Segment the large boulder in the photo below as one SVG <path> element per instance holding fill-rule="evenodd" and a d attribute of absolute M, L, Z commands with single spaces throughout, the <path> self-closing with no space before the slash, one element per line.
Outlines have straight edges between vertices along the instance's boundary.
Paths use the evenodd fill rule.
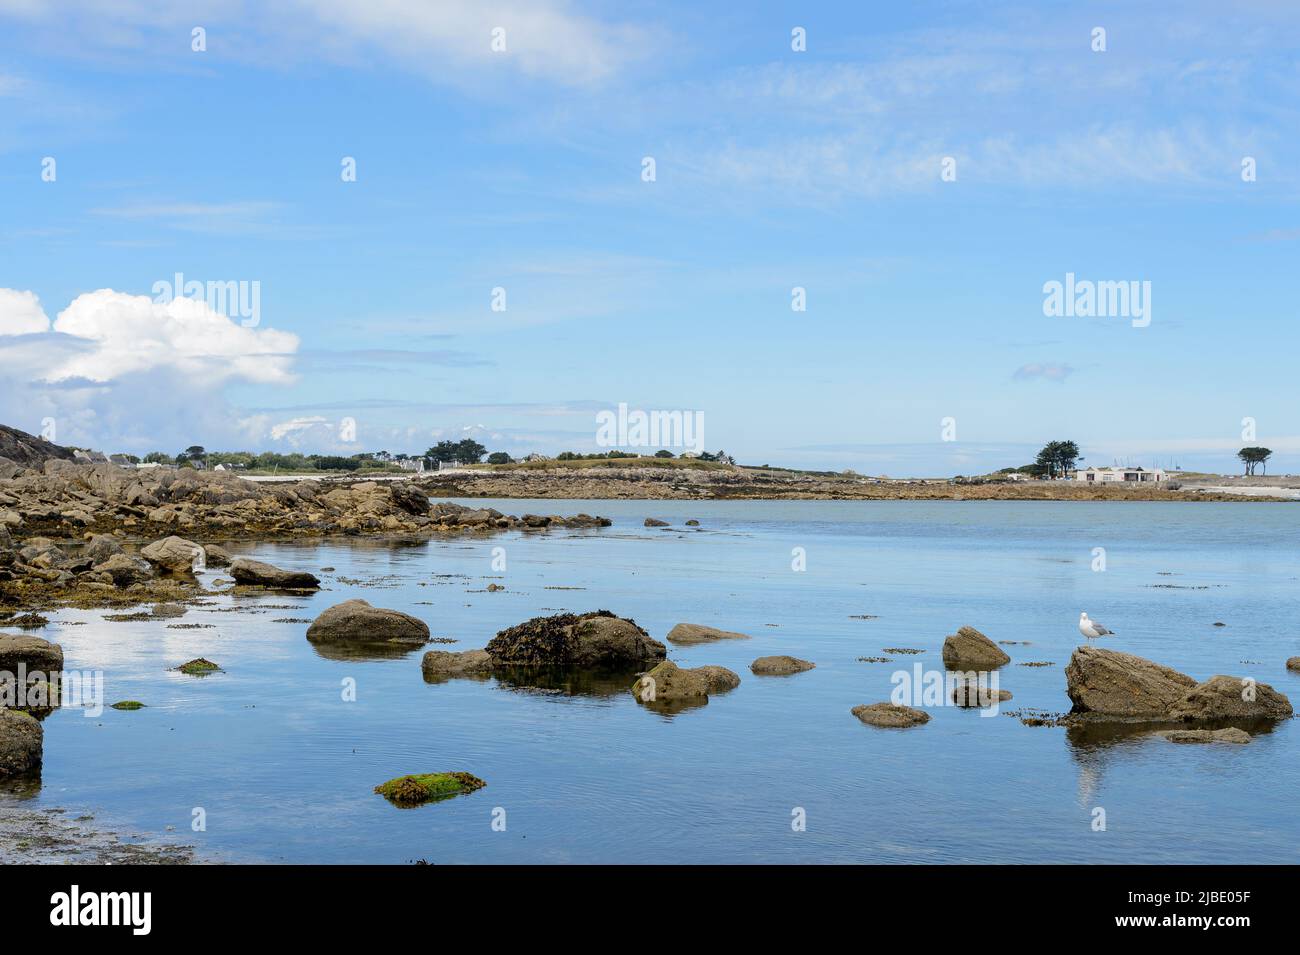
<path fill-rule="evenodd" d="M 1171 709 L 1197 684 L 1191 677 L 1135 655 L 1089 646 L 1081 646 L 1075 650 L 1065 672 L 1067 683 L 1067 693 L 1073 704 L 1073 713 L 1089 713 L 1117 717 L 1157 718 L 1166 717 Z"/>
<path fill-rule="evenodd" d="M 1276 720 L 1290 717 L 1293 713 L 1292 705 L 1287 697 L 1266 684 L 1224 675 L 1216 675 L 1194 687 L 1169 709 L 1170 718 L 1184 721 L 1213 720 L 1250 721 L 1264 719 Z"/>
<path fill-rule="evenodd" d="M 693 668 L 693 672 L 703 675 L 708 685 L 708 693 L 719 693 L 728 691 L 739 686 L 741 682 L 739 675 L 727 668 L 717 665 L 705 665 Z"/>
<path fill-rule="evenodd" d="M 428 642 L 431 633 L 427 624 L 415 617 L 396 610 L 372 607 L 366 600 L 352 599 L 324 610 L 309 627 L 306 634 L 307 639 L 314 643 L 408 643 L 420 645 Z"/>
<path fill-rule="evenodd" d="M 4 778 L 39 773 L 42 764 L 43 746 L 43 731 L 39 721 L 26 713 L 13 710 L 0 710 L 0 778 Z"/>
<path fill-rule="evenodd" d="M 119 553 L 111 556 L 101 563 L 95 565 L 93 569 L 97 572 L 107 574 L 117 587 L 126 587 L 148 578 L 151 574 L 148 566 L 123 553 Z"/>
<path fill-rule="evenodd" d="M 706 702 L 710 691 L 710 676 L 695 670 L 681 668 L 671 661 L 665 660 L 637 679 L 630 688 L 635 699 L 640 703 L 655 704 L 669 704 L 694 701 Z"/>
<path fill-rule="evenodd" d="M 618 617 L 608 611 L 601 610 L 580 615 L 566 614 L 535 618 L 500 632 L 488 643 L 486 649 L 496 663 L 521 666 L 561 666 L 615 668 L 639 667 L 665 659 L 666 647 L 631 620 Z"/>
<path fill-rule="evenodd" d="M 24 665 L 28 672 L 37 671 L 48 673 L 62 671 L 64 658 L 61 646 L 38 637 L 6 633 L 0 633 L 0 673 L 17 673 L 20 665 Z"/>
<path fill-rule="evenodd" d="M 423 516 L 429 514 L 430 506 L 428 496 L 414 485 L 406 482 L 393 482 L 390 486 L 390 494 L 392 503 L 401 510 L 414 515 Z"/>
<path fill-rule="evenodd" d="M 691 645 L 712 642 L 727 639 L 749 639 L 749 635 L 743 633 L 727 631 L 703 625 L 687 623 L 679 623 L 673 627 L 667 636 L 668 641 L 680 645 Z"/>
<path fill-rule="evenodd" d="M 204 547 L 206 555 L 206 564 L 210 567 L 226 567 L 231 563 L 232 559 L 229 553 L 223 548 L 217 545 L 209 544 Z"/>
<path fill-rule="evenodd" d="M 962 626 L 957 633 L 946 638 L 942 648 L 942 658 L 945 666 L 954 669 L 987 670 L 998 668 L 1010 662 L 1010 657 L 990 639 L 973 627 Z"/>
<path fill-rule="evenodd" d="M 283 589 L 314 589 L 319 587 L 319 579 L 307 572 L 291 571 L 278 568 L 270 564 L 241 557 L 233 560 L 230 565 L 229 572 L 237 584 L 262 586 Z"/>
<path fill-rule="evenodd" d="M 173 535 L 154 542 L 141 549 L 141 556 L 162 574 L 183 575 L 192 573 L 196 561 L 204 556 L 203 548 L 198 543 Z"/>

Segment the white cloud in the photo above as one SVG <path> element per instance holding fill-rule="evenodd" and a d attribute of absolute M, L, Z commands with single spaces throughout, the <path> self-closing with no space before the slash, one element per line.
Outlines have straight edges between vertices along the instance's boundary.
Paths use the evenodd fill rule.
<path fill-rule="evenodd" d="M 269 429 L 269 434 L 272 439 L 278 441 L 289 438 L 291 443 L 296 445 L 300 443 L 305 432 L 317 431 L 323 426 L 331 429 L 326 418 L 319 416 L 293 418 L 289 420 L 271 425 Z"/>
<path fill-rule="evenodd" d="M 569 3 L 541 0 L 508 2 L 475 0 L 444 0 L 435 4 L 422 0 L 302 0 L 301 5 L 343 41 L 371 43 L 426 70 L 435 62 L 440 72 L 446 68 L 434 51 L 461 65 L 494 61 L 531 75 L 569 83 L 585 83 L 600 80 L 616 72 L 626 61 L 637 56 L 645 36 L 632 26 L 604 23 L 571 11 Z M 490 44 L 496 27 L 505 31 L 505 53 L 494 52 Z"/>
<path fill-rule="evenodd" d="M 268 328 L 245 327 L 196 300 L 178 298 L 167 304 L 107 289 L 80 295 L 51 323 L 33 292 L 0 288 L 0 421 L 35 432 L 44 417 L 55 418 L 60 442 L 113 450 L 155 450 L 201 443 L 232 445 L 263 439 L 270 422 L 249 422 L 231 409 L 221 393 L 232 381 L 276 385 L 291 383 L 299 341 L 296 335 Z"/>
<path fill-rule="evenodd" d="M 189 52 L 189 29 L 200 23 L 209 32 L 208 56 L 227 57 L 277 66 L 303 60 L 353 63 L 372 59 L 384 65 L 398 64 L 440 82 L 464 83 L 471 72 L 479 77 L 522 74 L 570 86 L 599 82 L 652 53 L 652 32 L 630 23 L 611 22 L 577 12 L 568 0 L 319 0 L 200 0 L 180 6 L 161 0 L 64 0 L 56 17 L 53 6 L 25 0 L 0 0 L 0 15 L 9 13 L 40 33 L 45 43 L 67 53 L 79 55 L 130 55 L 132 61 Z M 492 51 L 492 29 L 505 28 L 505 52 Z M 176 43 L 178 32 L 186 42 Z"/>
<path fill-rule="evenodd" d="M 49 320 L 40 304 L 38 297 L 33 292 L 0 288 L 0 336 L 11 336 L 45 332 L 49 330 Z"/>
<path fill-rule="evenodd" d="M 53 367 L 38 370 L 40 378 L 53 382 L 74 378 L 104 382 L 137 372 L 166 367 L 203 378 L 215 385 L 234 378 L 261 383 L 287 383 L 292 381 L 291 363 L 298 346 L 298 336 L 276 330 L 244 327 L 212 309 L 206 302 L 180 297 L 164 305 L 150 299 L 105 289 L 79 296 L 54 320 L 53 332 L 94 343 L 94 349 L 68 356 Z"/>

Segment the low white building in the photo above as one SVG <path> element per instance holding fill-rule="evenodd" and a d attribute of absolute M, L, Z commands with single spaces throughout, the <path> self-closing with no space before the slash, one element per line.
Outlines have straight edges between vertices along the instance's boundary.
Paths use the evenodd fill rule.
<path fill-rule="evenodd" d="M 1141 483 L 1166 481 L 1166 473 L 1163 469 L 1135 467 L 1088 467 L 1090 468 L 1075 470 L 1073 480 L 1094 483 Z"/>

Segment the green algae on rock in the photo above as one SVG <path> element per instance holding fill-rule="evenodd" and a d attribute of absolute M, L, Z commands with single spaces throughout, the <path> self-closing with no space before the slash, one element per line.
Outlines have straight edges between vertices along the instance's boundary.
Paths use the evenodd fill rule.
<path fill-rule="evenodd" d="M 206 676 L 216 672 L 222 672 L 220 666 L 204 658 L 197 658 L 174 668 L 178 671 L 192 676 Z"/>
<path fill-rule="evenodd" d="M 134 700 L 124 700 L 113 704 L 109 707 L 116 710 L 131 711 L 138 710 L 145 707 L 145 704 Z"/>
<path fill-rule="evenodd" d="M 373 791 L 383 796 L 391 803 L 402 808 L 414 807 L 433 801 L 437 801 L 472 792 L 485 787 L 487 783 L 470 773 L 455 771 L 451 772 L 408 775 L 394 778 L 376 787 Z"/>

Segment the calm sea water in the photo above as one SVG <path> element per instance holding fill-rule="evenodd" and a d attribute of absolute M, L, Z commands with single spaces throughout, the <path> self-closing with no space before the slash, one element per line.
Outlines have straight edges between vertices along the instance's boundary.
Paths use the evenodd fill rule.
<path fill-rule="evenodd" d="M 1244 746 L 1180 746 L 1135 734 L 1099 739 L 950 707 L 934 708 L 929 725 L 884 731 L 859 724 L 850 707 L 888 699 L 896 670 L 939 669 L 941 642 L 964 623 L 1014 645 L 1000 684 L 1015 695 L 1002 709 L 1068 710 L 1063 669 L 1080 638 L 1075 625 L 1082 609 L 1117 632 L 1101 645 L 1146 656 L 1202 679 L 1218 672 L 1255 677 L 1300 700 L 1300 676 L 1285 671 L 1284 659 L 1300 653 L 1300 508 L 1281 504 L 479 501 L 512 513 L 599 513 L 615 518 L 611 529 L 398 543 L 351 540 L 234 546 L 230 549 L 294 569 L 335 568 L 314 597 L 223 597 L 176 620 L 105 622 L 97 612 L 63 611 L 43 635 L 63 643 L 68 668 L 104 670 L 107 700 L 138 699 L 148 708 L 94 718 L 66 709 L 47 718 L 43 786 L 28 804 L 65 807 L 148 837 L 192 843 L 204 857 L 239 861 L 434 863 L 503 862 L 1300 862 L 1300 826 L 1292 795 L 1300 786 L 1300 721 L 1288 721 Z M 627 691 L 573 693 L 479 681 L 423 682 L 419 651 L 397 659 L 327 659 L 305 641 L 306 618 L 353 596 L 418 615 L 455 650 L 481 647 L 500 629 L 538 614 L 604 608 L 635 619 L 659 640 L 680 620 L 744 631 L 754 638 L 669 651 L 679 665 L 722 664 L 743 676 L 740 688 L 670 718 L 640 707 Z M 396 810 L 371 789 L 405 772 L 470 770 L 489 784 L 474 794 L 411 810 Z M 812 659 L 817 670 L 787 678 L 757 678 L 747 668 L 753 658 L 781 652 Z M 167 670 L 197 655 L 217 661 L 226 672 L 201 680 Z M 883 664 L 858 661 L 892 646 L 924 650 Z M 673 521 L 669 531 L 641 527 L 646 515 Z M 206 832 L 190 831 L 194 808 L 205 810 Z M 504 548 L 506 571 L 492 570 L 493 548 Z M 806 553 L 806 571 L 792 571 L 793 549 Z M 1106 571 L 1092 570 L 1097 547 L 1105 548 Z M 356 702 L 342 699 L 347 679 L 356 680 Z M 798 809 L 806 815 L 806 832 L 791 828 Z M 505 831 L 493 829 L 494 811 L 504 809 Z M 1106 831 L 1092 828 L 1100 806 Z"/>

